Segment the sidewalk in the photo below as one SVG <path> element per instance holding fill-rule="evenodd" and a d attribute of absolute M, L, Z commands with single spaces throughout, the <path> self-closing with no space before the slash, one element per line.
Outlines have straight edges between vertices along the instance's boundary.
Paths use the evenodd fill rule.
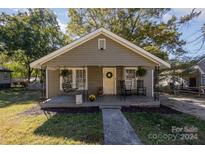
<path fill-rule="evenodd" d="M 129 123 L 120 110 L 121 109 L 108 109 L 104 108 L 106 109 L 102 109 L 103 118 L 104 136 L 104 144 L 109 145 L 135 145 L 142 144 L 132 128 Z"/>

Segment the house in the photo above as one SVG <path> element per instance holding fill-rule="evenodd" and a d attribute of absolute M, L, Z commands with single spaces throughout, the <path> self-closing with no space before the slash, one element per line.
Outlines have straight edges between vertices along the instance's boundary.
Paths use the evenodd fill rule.
<path fill-rule="evenodd" d="M 65 94 L 64 89 L 65 88 L 63 83 L 67 81 L 70 85 L 72 89 L 78 89 L 75 91 L 86 91 L 87 94 L 92 94 L 97 95 L 100 88 L 104 96 L 109 96 L 108 102 L 122 91 L 122 86 L 119 81 L 125 81 L 125 86 L 130 88 L 130 90 L 140 86 L 146 88 L 144 98 L 150 98 L 151 102 L 154 100 L 155 91 L 154 90 L 157 83 L 154 83 L 157 78 L 157 71 L 161 68 L 169 68 L 170 66 L 168 63 L 139 47 L 117 35 L 103 28 L 100 28 L 82 37 L 66 46 L 55 51 L 31 63 L 30 67 L 40 69 L 45 72 L 45 88 L 46 98 L 54 98 L 59 97 L 63 98 Z M 142 68 L 147 71 L 145 75 L 141 77 L 136 76 L 136 71 Z M 66 79 L 62 75 L 63 71 L 65 76 L 67 74 Z"/>
<path fill-rule="evenodd" d="M 11 73 L 12 71 L 2 66 L 0 66 L 0 89 L 6 88 L 10 88 L 11 86 Z"/>
<path fill-rule="evenodd" d="M 185 82 L 184 84 L 188 87 L 194 87 L 196 88 L 201 87 L 205 87 L 205 58 L 203 58 L 199 61 L 198 61 L 197 65 L 194 66 L 189 69 L 189 72 L 187 76 L 185 78 L 184 76 Z"/>

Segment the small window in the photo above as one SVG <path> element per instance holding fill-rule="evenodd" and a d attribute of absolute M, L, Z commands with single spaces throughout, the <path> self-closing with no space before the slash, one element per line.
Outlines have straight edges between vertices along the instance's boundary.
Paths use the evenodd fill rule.
<path fill-rule="evenodd" d="M 98 39 L 98 49 L 101 50 L 105 50 L 106 48 L 106 39 Z"/>

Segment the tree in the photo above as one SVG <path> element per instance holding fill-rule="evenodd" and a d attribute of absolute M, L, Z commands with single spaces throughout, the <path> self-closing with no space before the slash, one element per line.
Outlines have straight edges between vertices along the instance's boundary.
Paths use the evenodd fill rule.
<path fill-rule="evenodd" d="M 142 9 L 136 8 L 138 9 L 68 9 L 68 15 L 70 19 L 68 23 L 67 29 L 67 33 L 73 37 L 78 37 L 90 32 L 101 27 L 103 27 L 115 33 L 139 46 L 150 52 L 155 55 L 165 60 L 168 60 L 168 54 L 181 55 L 187 52 L 183 50 L 183 45 L 186 44 L 185 40 L 180 39 L 181 34 L 179 31 L 180 26 L 187 23 L 194 18 L 199 16 L 200 12 L 197 12 L 194 10 L 189 14 L 178 19 L 174 16 L 165 23 L 162 19 L 163 15 L 170 11 L 170 9 Z"/>
<path fill-rule="evenodd" d="M 12 55 L 14 56 L 7 56 L 9 55 L 5 52 L 1 52 L 0 55 L 0 65 L 10 69 L 14 72 L 12 72 L 12 77 L 17 78 L 25 77 L 27 75 L 26 68 L 24 63 L 25 62 L 20 60 L 22 60 L 26 57 L 25 56 L 22 51 L 18 51 L 18 50 L 14 52 L 16 53 Z"/>
<path fill-rule="evenodd" d="M 26 72 L 27 70 L 27 77 L 30 82 L 30 78 L 33 71 L 30 67 L 30 63 L 35 60 L 51 52 L 52 51 L 57 49 L 66 44 L 67 37 L 61 31 L 54 13 L 48 9 L 29 9 L 25 12 L 19 12 L 15 15 L 9 15 L 4 13 L 0 14 L 0 42 L 1 46 L 0 48 L 1 52 L 7 51 L 7 56 L 15 57 L 15 61 L 17 61 L 24 65 Z"/>

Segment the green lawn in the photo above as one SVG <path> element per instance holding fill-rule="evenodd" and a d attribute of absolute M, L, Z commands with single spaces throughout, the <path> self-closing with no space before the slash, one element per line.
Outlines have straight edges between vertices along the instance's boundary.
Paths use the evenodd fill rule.
<path fill-rule="evenodd" d="M 15 89 L 15 90 L 0 91 L 0 144 L 103 144 L 103 130 L 101 113 L 95 113 L 63 114 L 58 114 L 54 115 L 48 120 L 44 114 L 23 114 L 27 111 L 37 106 L 37 101 L 41 94 L 37 91 L 27 91 Z"/>
<path fill-rule="evenodd" d="M 103 134 L 102 117 L 101 113 L 58 114 L 53 115 L 50 119 L 47 119 L 45 115 L 40 112 L 31 115 L 29 111 L 37 106 L 37 101 L 41 94 L 37 91 L 26 91 L 19 89 L 13 89 L 15 90 L 0 91 L 0 144 L 103 144 Z M 166 114 L 159 112 L 124 112 L 125 116 L 136 131 L 137 134 L 144 144 L 205 144 L 205 122 L 187 114 L 171 113 Z M 171 126 L 175 126 L 182 128 L 186 126 L 193 126 L 198 128 L 198 132 L 192 134 L 183 132 L 178 134 L 178 138 L 174 140 L 173 138 L 167 138 L 163 135 L 177 135 L 171 132 Z M 181 140 L 181 138 L 183 134 L 188 135 L 188 138 Z M 199 137 L 197 139 L 193 137 Z"/>
<path fill-rule="evenodd" d="M 143 144 L 163 144 L 167 145 L 174 144 L 205 144 L 205 121 L 199 119 L 189 115 L 181 113 L 182 114 L 170 114 L 155 113 L 147 112 L 138 112 L 132 113 L 124 112 L 124 114 L 132 126 L 135 130 L 141 140 L 142 140 Z M 178 132 L 179 133 L 173 132 L 172 131 L 172 126 L 177 126 L 174 128 L 183 128 L 187 127 L 198 128 L 198 132 L 187 133 L 186 131 Z"/>

